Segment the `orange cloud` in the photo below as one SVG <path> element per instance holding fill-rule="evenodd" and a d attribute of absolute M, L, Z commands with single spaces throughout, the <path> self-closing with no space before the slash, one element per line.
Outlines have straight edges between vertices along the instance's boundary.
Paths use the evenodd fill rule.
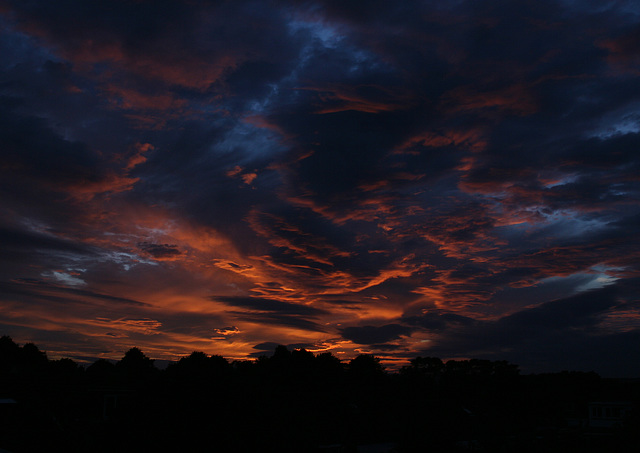
<path fill-rule="evenodd" d="M 492 91 L 478 91 L 474 88 L 470 87 L 462 87 L 456 88 L 443 95 L 440 107 L 448 113 L 455 113 L 478 110 L 482 111 L 492 109 L 522 116 L 530 115 L 536 112 L 538 108 L 538 104 L 530 89 L 523 84 L 516 84 L 505 88 Z"/>
<path fill-rule="evenodd" d="M 242 173 L 243 172 L 243 168 L 241 166 L 237 165 L 234 168 L 226 172 L 226 175 L 229 177 L 234 177 Z"/>
<path fill-rule="evenodd" d="M 250 185 L 257 177 L 258 176 L 257 173 L 253 172 L 249 173 L 246 173 L 241 176 L 241 178 L 245 184 Z"/>
<path fill-rule="evenodd" d="M 147 161 L 147 157 L 144 156 L 145 153 L 156 148 L 149 143 L 136 143 L 134 146 L 135 152 L 128 160 L 124 170 L 128 172 L 135 167 Z"/>
<path fill-rule="evenodd" d="M 71 198 L 84 202 L 88 202 L 98 195 L 103 194 L 114 194 L 128 191 L 132 189 L 135 184 L 139 181 L 139 178 L 134 178 L 124 175 L 119 175 L 112 172 L 101 179 L 97 181 L 79 181 L 65 188 Z"/>
<path fill-rule="evenodd" d="M 427 132 L 423 134 L 417 135 L 408 139 L 393 151 L 397 154 L 419 154 L 418 146 L 429 147 L 435 147 L 456 146 L 476 152 L 483 151 L 488 144 L 485 138 L 485 131 L 481 129 L 476 128 L 467 130 L 447 130 L 440 133 L 432 132 Z"/>
<path fill-rule="evenodd" d="M 113 319 L 101 317 L 97 317 L 93 322 L 94 325 L 110 330 L 121 330 L 129 332 L 138 332 L 147 335 L 155 335 L 159 334 L 158 328 L 162 327 L 162 323 L 156 320 L 147 318 L 133 319 L 135 318 L 125 318 Z M 88 320 L 88 324 L 92 324 L 92 322 Z"/>
<path fill-rule="evenodd" d="M 323 105 L 316 113 L 321 114 L 336 113 L 346 111 L 358 111 L 368 113 L 376 113 L 385 112 L 408 108 L 413 104 L 412 98 L 406 93 L 401 93 L 396 90 L 384 87 L 371 85 L 362 85 L 358 86 L 342 85 L 335 84 L 327 87 L 303 87 L 298 89 L 317 92 L 320 99 Z"/>
<path fill-rule="evenodd" d="M 98 179 L 92 180 L 80 179 L 69 184 L 61 189 L 66 191 L 72 199 L 84 203 L 88 203 L 94 201 L 95 197 L 102 194 L 116 194 L 132 190 L 133 186 L 141 179 L 129 176 L 130 171 L 147 160 L 145 153 L 154 149 L 153 145 L 146 143 L 136 143 L 133 147 L 133 152 L 130 156 L 120 155 L 116 156 L 115 161 L 125 160 L 124 166 L 120 171 L 114 170 L 109 170 Z M 62 187 L 55 187 L 58 190 Z"/>
<path fill-rule="evenodd" d="M 334 207 L 329 204 L 321 205 L 309 197 L 303 196 L 290 196 L 285 199 L 294 205 L 307 208 L 338 225 L 342 225 L 349 221 L 363 221 L 374 222 L 382 220 L 387 221 L 391 221 L 394 213 L 397 209 L 394 203 L 394 197 L 389 195 L 378 195 L 363 199 L 357 202 L 358 209 L 351 209 L 339 211 Z M 421 177 L 416 174 L 416 178 Z"/>
<path fill-rule="evenodd" d="M 169 85 L 174 85 L 201 90 L 205 90 L 221 78 L 226 71 L 237 66 L 239 59 L 231 54 L 219 54 L 214 58 L 194 55 L 183 52 L 171 51 L 171 47 L 167 47 L 162 51 L 132 52 L 121 42 L 91 39 L 74 41 L 73 46 L 58 49 L 64 58 L 75 63 L 81 69 L 88 69 L 94 65 L 101 63 L 109 63 L 119 70 L 133 73 L 145 79 L 159 80 Z M 48 38 L 49 33 L 34 24 L 26 26 L 32 34 Z"/>
<path fill-rule="evenodd" d="M 453 212 L 443 213 L 438 213 L 433 221 L 423 227 L 411 231 L 411 234 L 421 234 L 424 238 L 438 246 L 445 256 L 461 259 L 467 259 L 477 262 L 481 262 L 489 259 L 485 252 L 491 252 L 507 244 L 504 240 L 499 239 L 491 235 L 496 222 L 483 207 L 471 207 L 461 208 Z"/>
<path fill-rule="evenodd" d="M 275 133 L 281 137 L 284 142 L 292 138 L 289 133 L 288 135 L 277 123 L 270 120 L 264 115 L 253 114 L 244 117 L 243 121 L 256 127 L 269 130 Z"/>
<path fill-rule="evenodd" d="M 252 172 L 246 172 L 241 166 L 237 165 L 226 173 L 227 176 L 232 178 L 238 176 L 240 177 L 245 184 L 250 185 L 259 176 L 255 170 Z"/>
<path fill-rule="evenodd" d="M 615 38 L 600 41 L 596 43 L 599 47 L 606 49 L 609 53 L 607 59 L 611 67 L 620 72 L 624 72 L 636 75 L 640 74 L 640 31 L 637 27 L 632 31 L 624 34 Z"/>
<path fill-rule="evenodd" d="M 450 269 L 446 270 L 436 270 L 436 277 L 432 280 L 428 286 L 417 287 L 412 292 L 426 296 L 427 301 L 433 304 L 440 309 L 445 309 L 451 311 L 464 311 L 475 307 L 487 300 L 494 294 L 496 288 L 489 287 L 476 281 L 476 278 L 481 278 L 494 273 L 488 269 L 478 270 L 476 276 L 466 273 L 463 275 L 458 275 L 458 269 Z"/>
<path fill-rule="evenodd" d="M 272 214 L 261 213 L 254 209 L 247 215 L 247 220 L 252 229 L 261 236 L 266 238 L 271 245 L 284 248 L 305 260 L 312 261 L 321 264 L 333 266 L 332 257 L 345 257 L 350 255 L 350 252 L 342 251 L 318 237 L 313 237 L 308 233 L 303 231 L 299 227 L 288 222 L 284 219 Z"/>
<path fill-rule="evenodd" d="M 160 110 L 164 111 L 171 110 L 178 111 L 186 106 L 186 100 L 178 99 L 170 93 L 156 94 L 145 94 L 139 90 L 109 83 L 103 86 L 103 91 L 107 94 L 110 99 L 112 106 L 127 110 Z"/>

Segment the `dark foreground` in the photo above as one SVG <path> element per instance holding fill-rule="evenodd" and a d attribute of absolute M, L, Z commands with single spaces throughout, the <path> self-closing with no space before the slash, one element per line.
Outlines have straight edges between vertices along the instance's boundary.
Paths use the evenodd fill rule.
<path fill-rule="evenodd" d="M 50 360 L 32 343 L 21 347 L 6 337 L 0 338 L 0 448 L 13 452 L 225 452 L 229 451 L 334 452 L 572 452 L 640 452 L 640 381 L 604 380 L 594 373 L 569 372 L 521 376 L 515 364 L 477 360 L 443 362 L 434 358 L 416 358 L 398 373 L 387 374 L 374 356 L 362 355 L 345 365 L 329 353 L 315 355 L 303 350 L 290 352 L 279 346 L 272 357 L 264 357 L 255 362 L 228 362 L 223 357 L 194 353 L 161 371 L 137 348 L 130 349 L 117 364 L 99 360 L 85 369 L 69 359 Z"/>

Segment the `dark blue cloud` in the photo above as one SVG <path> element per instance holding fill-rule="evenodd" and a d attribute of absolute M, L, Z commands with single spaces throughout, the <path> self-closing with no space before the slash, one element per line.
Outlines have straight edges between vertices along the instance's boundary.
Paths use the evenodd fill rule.
<path fill-rule="evenodd" d="M 214 296 L 211 300 L 219 301 L 234 307 L 241 307 L 260 311 L 275 312 L 290 315 L 317 315 L 325 313 L 325 311 L 308 305 L 304 305 L 265 298 L 237 296 Z"/>
<path fill-rule="evenodd" d="M 389 324 L 381 326 L 360 326 L 362 327 L 355 326 L 347 327 L 341 330 L 341 333 L 343 337 L 358 344 L 365 344 L 369 345 L 376 344 L 382 344 L 389 341 L 398 339 L 402 336 L 409 335 L 413 329 L 412 328 L 397 324 Z"/>
<path fill-rule="evenodd" d="M 587 371 L 596 371 L 610 376 L 619 375 L 633 376 L 640 371 L 635 363 L 639 353 L 624 342 L 639 335 L 637 327 L 621 332 L 610 331 L 606 326 L 606 316 L 625 307 L 629 296 L 638 299 L 632 293 L 637 285 L 627 281 L 626 285 L 617 284 L 575 295 L 567 298 L 555 300 L 522 310 L 494 321 L 472 321 L 464 318 L 460 324 L 457 319 L 444 319 L 445 315 L 429 314 L 407 318 L 406 322 L 417 323 L 432 331 L 446 330 L 424 353 L 437 356 L 468 356 L 492 358 L 504 357 L 517 362 L 528 372 L 550 370 L 558 371 L 572 369 Z M 592 353 L 592 360 L 586 358 Z M 608 346 L 613 348 L 607 352 Z"/>

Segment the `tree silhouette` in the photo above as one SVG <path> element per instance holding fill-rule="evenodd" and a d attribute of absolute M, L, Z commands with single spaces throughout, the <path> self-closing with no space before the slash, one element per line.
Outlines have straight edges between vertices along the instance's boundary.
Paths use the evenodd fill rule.
<path fill-rule="evenodd" d="M 43 374 L 47 368 L 48 362 L 46 354 L 40 350 L 34 343 L 26 343 L 19 351 L 17 365 L 17 372 L 26 378 L 26 377 L 35 378 L 36 373 Z"/>
<path fill-rule="evenodd" d="M 105 359 L 98 359 L 86 369 L 85 374 L 86 378 L 91 382 L 103 382 L 109 379 L 113 375 L 115 368 L 114 364 Z"/>
<path fill-rule="evenodd" d="M 66 386 L 71 385 L 80 379 L 84 373 L 84 369 L 78 366 L 76 362 L 68 358 L 60 358 L 62 359 L 48 361 L 48 371 L 52 380 Z"/>
<path fill-rule="evenodd" d="M 288 364 L 291 358 L 291 353 L 286 346 L 282 345 L 278 345 L 275 349 L 272 358 L 271 362 L 275 364 L 281 365 Z"/>
<path fill-rule="evenodd" d="M 217 355 L 207 356 L 205 352 L 195 351 L 188 356 L 181 358 L 178 362 L 171 364 L 166 371 L 177 379 L 190 381 L 192 385 L 196 384 L 201 385 L 210 384 L 210 380 L 226 376 L 232 367 L 224 357 Z"/>
<path fill-rule="evenodd" d="M 380 359 L 370 354 L 360 354 L 349 362 L 348 370 L 351 375 L 358 380 L 370 381 L 384 376 L 385 368 L 380 362 Z"/>
<path fill-rule="evenodd" d="M 142 373 L 149 372 L 154 369 L 154 361 L 146 356 L 141 350 L 136 347 L 133 347 L 127 351 L 121 360 L 116 364 L 116 368 L 122 369 L 134 373 Z"/>
<path fill-rule="evenodd" d="M 208 451 L 323 451 L 321 445 L 335 445 L 343 451 L 357 451 L 362 444 L 398 442 L 398 451 L 458 451 L 461 445 L 475 445 L 483 451 L 573 451 L 577 445 L 584 451 L 637 451 L 638 432 L 627 425 L 614 436 L 588 437 L 589 431 L 567 429 L 566 410 L 578 417 L 591 400 L 628 400 L 639 407 L 640 382 L 621 383 L 599 378 L 596 374 L 573 372 L 520 376 L 517 366 L 507 362 L 472 359 L 443 361 L 434 357 L 417 357 L 397 373 L 387 373 L 377 357 L 363 353 L 344 364 L 329 352 L 318 354 L 303 349 L 289 350 L 280 344 L 271 357 L 229 363 L 224 357 L 195 351 L 160 371 L 138 347 L 131 348 L 115 365 L 101 358 L 85 369 L 70 359 L 48 360 L 46 354 L 30 343 L 21 347 L 6 336 L 0 338 L 0 397 L 17 400 L 16 411 L 0 420 L 0 447 L 15 451 L 83 452 L 91 442 L 92 451 L 202 451 L 202 432 L 207 432 Z M 542 423 L 549 434 L 537 429 Z"/>
<path fill-rule="evenodd" d="M 47 364 L 47 357 L 45 352 L 40 351 L 36 345 L 32 343 L 26 343 L 22 348 L 22 358 L 24 362 L 36 364 Z"/>
<path fill-rule="evenodd" d="M 435 379 L 441 376 L 445 368 L 445 366 L 441 359 L 430 357 L 422 357 L 418 356 L 410 361 L 410 365 L 402 367 L 400 371 L 401 374 L 409 376 L 430 378 Z"/>
<path fill-rule="evenodd" d="M 317 374 L 319 379 L 326 384 L 329 383 L 336 383 L 342 376 L 344 372 L 344 367 L 341 361 L 330 352 L 325 352 L 317 355 L 315 358 L 315 371 Z"/>
<path fill-rule="evenodd" d="M 21 351 L 19 345 L 14 342 L 9 336 L 2 336 L 0 339 L 0 369 L 9 369 L 13 365 L 18 362 Z"/>

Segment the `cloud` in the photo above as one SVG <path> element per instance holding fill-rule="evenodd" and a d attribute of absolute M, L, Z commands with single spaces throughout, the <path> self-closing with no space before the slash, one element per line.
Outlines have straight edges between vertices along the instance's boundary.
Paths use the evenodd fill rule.
<path fill-rule="evenodd" d="M 257 313 L 259 314 L 231 311 L 229 313 L 239 320 L 257 325 L 270 325 L 290 327 L 301 331 L 318 332 L 326 332 L 326 328 L 321 324 L 310 319 L 307 319 L 299 315 L 295 315 L 275 313 Z"/>
<path fill-rule="evenodd" d="M 344 338 L 359 344 L 364 344 L 368 345 L 379 344 L 398 339 L 402 336 L 406 336 L 410 334 L 413 329 L 412 328 L 397 324 L 388 324 L 381 326 L 363 326 L 359 327 L 355 326 L 347 327 L 341 330 L 341 333 Z"/>
<path fill-rule="evenodd" d="M 148 304 L 132 299 L 97 293 L 89 290 L 57 285 L 43 280 L 22 279 L 11 282 L 0 282 L 0 286 L 5 294 L 12 294 L 40 298 L 51 301 L 70 302 L 74 300 L 80 302 L 84 300 L 89 301 L 96 302 L 100 304 L 115 305 L 114 304 L 127 306 L 148 307 Z M 60 294 L 56 297 L 54 294 Z"/>
<path fill-rule="evenodd" d="M 609 52 L 608 60 L 612 67 L 617 70 L 631 73 L 637 75 L 640 67 L 640 62 L 638 55 L 640 48 L 640 30 L 637 26 L 633 28 L 630 27 L 620 32 L 617 37 L 602 40 L 599 44 Z"/>
<path fill-rule="evenodd" d="M 70 351 L 78 344 L 77 356 L 109 355 L 133 341 L 167 359 L 200 349 L 238 359 L 255 356 L 252 345 L 267 343 L 323 345 L 347 356 L 371 350 L 389 362 L 428 352 L 453 357 L 475 354 L 498 358 L 502 354 L 535 370 L 567 364 L 583 369 L 600 360 L 612 367 L 631 351 L 620 343 L 635 336 L 633 301 L 638 271 L 638 166 L 637 25 L 625 2 L 601 8 L 582 2 L 375 2 L 367 8 L 339 1 L 276 2 L 123 2 L 63 0 L 55 3 L 7 0 L 0 14 L 0 175 L 2 324 L 9 334 L 42 341 L 47 350 Z M 620 356 L 604 357 L 605 346 L 619 346 Z M 555 344 L 566 344 L 574 359 L 564 358 Z"/>
<path fill-rule="evenodd" d="M 277 347 L 283 344 L 272 342 L 265 342 L 254 345 L 253 348 L 258 350 L 257 352 L 253 352 L 250 356 L 252 357 L 271 356 L 274 352 Z M 308 350 L 313 349 L 317 346 L 315 344 L 309 343 L 294 343 L 283 345 L 290 351 L 298 349 L 304 349 Z"/>
<path fill-rule="evenodd" d="M 370 85 L 362 85 L 355 87 L 346 85 L 342 86 L 319 87 L 305 87 L 301 89 L 317 92 L 322 108 L 315 113 L 325 114 L 349 111 L 356 111 L 370 113 L 377 113 L 406 108 L 411 105 L 411 98 L 405 94 L 405 95 L 395 92 L 385 87 Z"/>
<path fill-rule="evenodd" d="M 70 141 L 62 138 L 57 134 L 40 118 L 19 115 L 4 108 L 0 120 L 4 126 L 0 131 L 0 137 L 5 145 L 2 161 L 2 171 L 12 178 L 19 176 L 39 184 L 50 190 L 71 189 L 78 186 L 78 180 L 83 185 L 96 183 L 107 180 L 108 176 L 104 170 L 99 167 L 100 159 L 98 154 L 83 143 Z"/>
<path fill-rule="evenodd" d="M 160 333 L 157 330 L 163 325 L 159 321 L 152 319 L 145 318 L 139 319 L 130 319 L 124 318 L 118 319 L 114 319 L 98 317 L 94 321 L 96 324 L 109 329 L 114 329 L 118 330 L 139 332 L 148 335 L 156 335 Z M 112 333 L 107 334 L 112 336 Z"/>
<path fill-rule="evenodd" d="M 218 339 L 225 339 L 232 336 L 237 335 L 241 333 L 240 329 L 236 326 L 226 326 L 228 327 L 217 328 L 213 329 L 214 337 L 211 338 Z"/>
<path fill-rule="evenodd" d="M 182 255 L 182 252 L 178 249 L 176 245 L 164 244 L 154 244 L 146 242 L 138 243 L 138 246 L 141 250 L 150 255 L 157 260 L 171 260 L 176 258 Z"/>
<path fill-rule="evenodd" d="M 499 327 L 503 326 L 526 335 L 526 332 L 546 330 L 564 329 L 589 326 L 596 322 L 594 315 L 605 311 L 615 305 L 617 300 L 616 286 L 609 286 L 604 288 L 583 293 L 564 299 L 545 303 L 539 306 L 518 312 L 501 319 L 498 323 Z"/>
<path fill-rule="evenodd" d="M 54 8 L 44 5 L 30 5 L 12 1 L 10 6 L 18 27 L 41 38 L 64 58 L 72 62 L 77 70 L 97 71 L 112 95 L 115 91 L 122 102 L 121 108 L 158 109 L 182 104 L 185 100 L 176 98 L 189 91 L 204 92 L 213 89 L 221 91 L 229 89 L 245 95 L 256 78 L 263 78 L 265 83 L 281 75 L 288 59 L 295 56 L 296 40 L 288 35 L 282 14 L 257 2 L 238 4 L 223 4 L 211 3 L 195 4 L 167 1 L 160 5 L 147 2 L 132 4 L 110 4 L 98 2 L 88 6 L 70 0 Z M 165 89 L 163 97 L 154 93 L 161 87 Z M 265 33 L 269 33 L 270 39 L 262 39 Z M 123 87 L 123 78 L 127 81 L 128 87 Z M 155 91 L 146 95 L 150 86 Z"/>
<path fill-rule="evenodd" d="M 3 245 L 3 249 L 10 250 L 21 253 L 33 253 L 38 250 L 48 250 L 53 251 L 66 252 L 83 255 L 91 255 L 95 254 L 95 250 L 83 244 L 59 237 L 54 234 L 46 232 L 31 231 L 23 229 L 17 229 L 8 227 L 0 228 L 0 241 Z"/>
<path fill-rule="evenodd" d="M 443 321 L 443 316 L 430 314 L 406 318 L 406 322 L 417 323 L 438 334 L 432 337 L 432 345 L 422 353 L 444 357 L 454 356 L 495 358 L 504 357 L 519 363 L 528 371 L 575 369 L 589 371 L 585 367 L 612 375 L 619 373 L 632 376 L 637 370 L 623 371 L 628 366 L 627 359 L 637 354 L 622 344 L 622 340 L 639 334 L 636 328 L 625 333 L 603 330 L 602 323 L 608 313 L 616 313 L 621 302 L 621 295 L 628 293 L 628 288 L 623 290 L 616 284 L 578 294 L 565 298 L 543 303 L 533 307 L 521 310 L 493 321 L 474 321 L 462 318 Z M 617 344 L 618 352 L 608 357 L 603 353 L 607 344 Z M 600 363 L 586 359 L 589 350 L 597 356 Z"/>
<path fill-rule="evenodd" d="M 213 296 L 211 300 L 219 301 L 231 306 L 245 308 L 252 310 L 268 312 L 276 312 L 281 314 L 294 315 L 318 315 L 327 313 L 323 310 L 309 305 L 285 302 L 277 300 L 256 297 L 230 296 Z"/>
<path fill-rule="evenodd" d="M 419 326 L 430 331 L 439 331 L 454 327 L 462 327 L 464 328 L 472 326 L 477 323 L 474 319 L 453 313 L 449 313 L 436 310 L 425 310 L 424 313 L 417 315 L 406 315 L 401 318 L 403 322 L 413 326 Z"/>

